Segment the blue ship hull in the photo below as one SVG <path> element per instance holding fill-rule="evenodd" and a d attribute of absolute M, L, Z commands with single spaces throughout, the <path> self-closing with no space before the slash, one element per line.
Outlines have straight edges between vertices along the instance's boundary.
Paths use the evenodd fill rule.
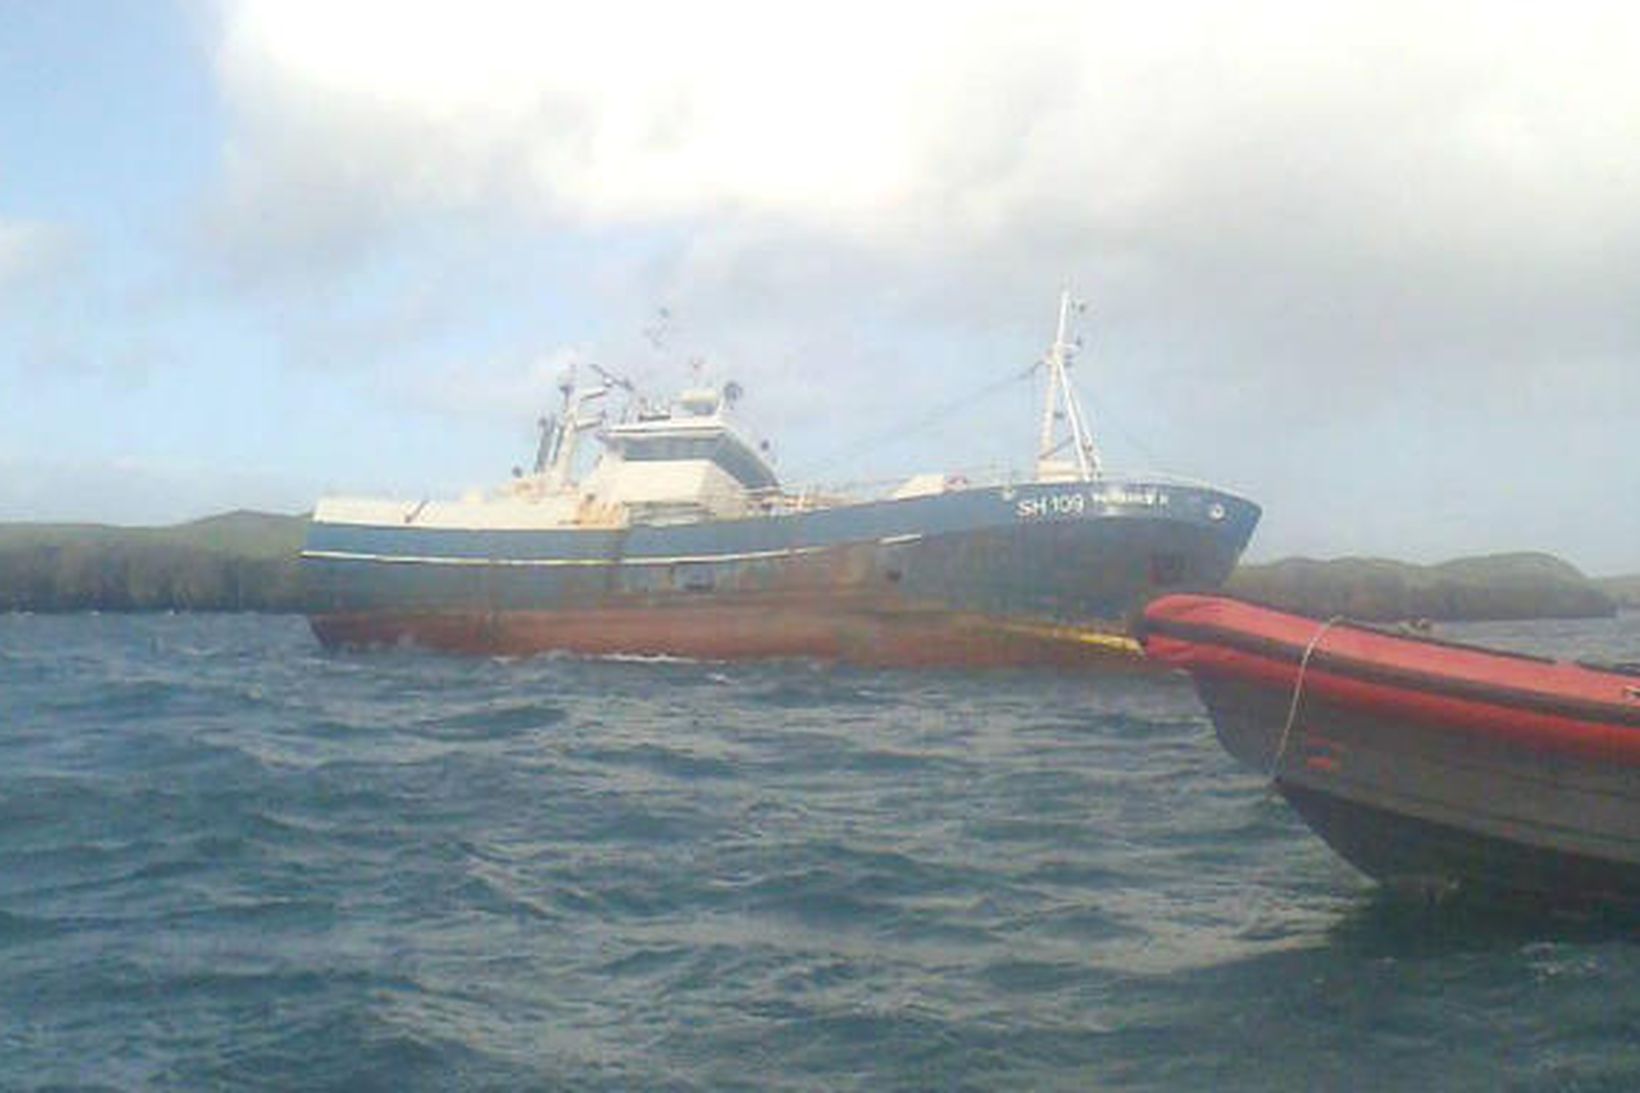
<path fill-rule="evenodd" d="M 851 504 L 805 512 L 667 526 L 483 530 L 314 520 L 302 555 L 310 619 L 321 642 L 335 648 L 407 643 L 456 652 L 523 655 L 552 651 L 709 658 L 808 657 L 876 665 L 987 665 L 1065 663 L 1109 654 L 1134 611 L 1162 591 L 1213 589 L 1227 577 L 1257 524 L 1258 506 L 1210 488 L 1132 479 L 975 488 L 922 497 Z"/>

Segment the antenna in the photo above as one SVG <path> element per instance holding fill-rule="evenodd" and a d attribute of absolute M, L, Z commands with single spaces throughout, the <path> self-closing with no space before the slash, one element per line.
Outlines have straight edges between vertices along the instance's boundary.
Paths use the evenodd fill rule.
<path fill-rule="evenodd" d="M 643 336 L 657 352 L 666 350 L 673 328 L 672 313 L 668 307 L 662 306 L 657 308 L 654 319 L 642 329 Z"/>
<path fill-rule="evenodd" d="M 630 393 L 636 390 L 631 380 L 616 374 L 594 362 L 588 365 L 602 380 L 606 390 L 611 389 L 621 389 Z"/>

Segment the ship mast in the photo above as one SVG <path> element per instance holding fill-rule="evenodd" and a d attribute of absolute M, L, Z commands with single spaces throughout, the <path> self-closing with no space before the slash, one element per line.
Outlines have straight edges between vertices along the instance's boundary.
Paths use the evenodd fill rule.
<path fill-rule="evenodd" d="M 1094 444 L 1086 415 L 1070 379 L 1069 369 L 1079 346 L 1079 339 L 1071 339 L 1069 330 L 1072 311 L 1081 312 L 1085 305 L 1073 300 L 1068 289 L 1062 290 L 1055 339 L 1041 363 L 1047 374 L 1047 389 L 1044 402 L 1036 464 L 1037 478 L 1043 481 L 1091 481 L 1100 474 L 1100 460 Z M 1059 457 L 1066 447 L 1072 448 L 1074 463 Z"/>
<path fill-rule="evenodd" d="M 572 372 L 559 387 L 564 401 L 558 417 L 543 419 L 543 434 L 535 464 L 536 473 L 542 476 L 548 491 L 561 491 L 574 484 L 575 463 L 581 436 L 603 425 L 608 418 L 604 410 L 594 413 L 587 410 L 588 405 L 606 397 L 616 386 L 631 390 L 629 382 L 608 372 L 596 365 L 591 365 L 600 378 L 599 385 L 590 389 L 581 389 L 576 385 Z"/>

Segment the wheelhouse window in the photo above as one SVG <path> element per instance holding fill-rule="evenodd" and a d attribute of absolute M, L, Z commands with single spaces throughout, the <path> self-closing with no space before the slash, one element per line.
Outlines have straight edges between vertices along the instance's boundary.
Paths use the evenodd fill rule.
<path fill-rule="evenodd" d="M 777 481 L 766 465 L 739 440 L 727 434 L 699 436 L 658 435 L 654 436 L 622 436 L 619 441 L 622 457 L 631 462 L 649 462 L 703 460 L 713 462 L 748 489 L 762 489 L 777 486 Z"/>

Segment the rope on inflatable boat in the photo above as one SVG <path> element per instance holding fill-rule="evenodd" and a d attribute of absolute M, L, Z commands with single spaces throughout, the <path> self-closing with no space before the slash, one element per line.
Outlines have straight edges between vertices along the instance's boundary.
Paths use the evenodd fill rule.
<path fill-rule="evenodd" d="M 1267 776 L 1273 784 L 1276 780 L 1299 709 L 1307 667 L 1323 636 L 1336 624 L 1345 621 L 1344 616 L 1332 616 L 1320 626 L 1307 644 L 1301 657 L 1296 675 L 1293 693 L 1285 724 Z"/>

